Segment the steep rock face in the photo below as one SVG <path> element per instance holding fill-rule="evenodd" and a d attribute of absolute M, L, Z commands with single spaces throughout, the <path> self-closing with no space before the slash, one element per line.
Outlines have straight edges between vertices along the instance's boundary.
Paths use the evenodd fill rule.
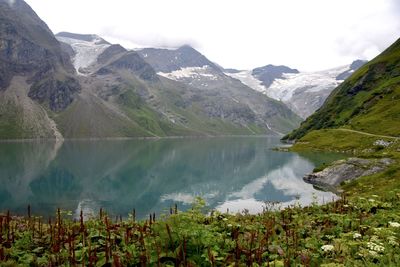
<path fill-rule="evenodd" d="M 71 102 L 73 98 L 73 94 L 80 90 L 79 84 L 73 77 L 73 69 L 67 54 L 63 53 L 59 44 L 47 26 L 23 0 L 11 1 L 0 0 L 0 90 L 6 90 L 10 83 L 12 78 L 17 75 L 27 77 L 30 84 L 29 95 L 33 98 L 47 103 L 52 110 L 58 111 L 68 106 Z M 40 97 L 37 97 L 37 91 L 41 91 Z"/>
<path fill-rule="evenodd" d="M 129 70 L 130 71 L 144 80 L 149 81 L 157 81 L 158 77 L 156 73 L 152 67 L 146 62 L 134 51 L 131 51 L 126 53 L 122 56 L 114 61 L 113 61 L 106 67 L 101 68 L 97 73 L 100 74 L 108 71 L 104 68 L 112 68 Z"/>
<path fill-rule="evenodd" d="M 266 133 L 275 134 L 285 132 L 298 123 L 300 119 L 281 103 L 273 100 L 262 94 L 253 90 L 239 81 L 223 73 L 222 68 L 213 63 L 194 49 L 188 46 L 184 46 L 176 50 L 158 49 L 145 49 L 138 51 L 147 62 L 149 62 L 159 75 L 186 85 L 187 89 L 182 96 L 184 101 L 179 105 L 187 107 L 195 107 L 205 113 L 208 117 L 230 121 L 238 125 L 252 129 L 254 128 L 254 132 L 261 134 Z"/>
<path fill-rule="evenodd" d="M 81 88 L 79 83 L 76 79 L 68 77 L 64 80 L 59 80 L 52 78 L 47 79 L 31 86 L 30 90 L 28 94 L 29 97 L 42 103 L 49 99 L 50 107 L 53 111 L 61 111 L 68 107 L 72 102 L 74 93 Z"/>
<path fill-rule="evenodd" d="M 124 53 L 128 51 L 120 45 L 116 44 L 114 45 L 112 45 L 106 49 L 98 56 L 97 61 L 100 64 L 104 64 L 108 62 L 115 56 L 122 55 L 120 54 Z"/>
<path fill-rule="evenodd" d="M 302 123 L 300 127 L 285 137 L 285 139 L 298 139 L 302 137 L 312 130 L 331 128 L 335 128 L 344 126 L 356 130 L 383 135 L 396 136 L 400 136 L 399 120 L 400 108 L 398 104 L 400 97 L 400 40 L 398 40 L 382 53 L 356 71 L 344 82 L 333 91 L 319 110 Z"/>

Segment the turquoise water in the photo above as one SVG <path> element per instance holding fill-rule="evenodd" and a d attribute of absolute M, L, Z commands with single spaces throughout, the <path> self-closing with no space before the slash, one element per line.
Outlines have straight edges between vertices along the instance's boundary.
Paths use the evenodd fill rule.
<path fill-rule="evenodd" d="M 302 154 L 272 151 L 271 148 L 279 145 L 279 139 L 274 137 L 238 137 L 234 138 L 167 139 L 151 140 L 128 140 L 66 141 L 62 144 L 29 142 L 15 143 L 0 143 L 0 213 L 10 209 L 12 213 L 25 214 L 29 203 L 33 213 L 52 217 L 58 207 L 78 214 L 82 208 L 86 214 L 95 213 L 101 208 L 106 209 L 110 214 L 126 216 L 135 208 L 139 218 L 152 212 L 161 213 L 176 203 L 179 209 L 186 209 L 197 195 L 203 197 L 211 208 L 233 212 L 247 210 L 254 213 L 261 211 L 265 201 L 280 201 L 284 205 L 296 203 L 309 204 L 316 197 L 321 201 L 327 201 L 333 198 L 331 193 L 317 191 L 310 185 L 303 182 L 302 177 L 317 165 L 337 159 L 339 155 L 315 153 Z"/>

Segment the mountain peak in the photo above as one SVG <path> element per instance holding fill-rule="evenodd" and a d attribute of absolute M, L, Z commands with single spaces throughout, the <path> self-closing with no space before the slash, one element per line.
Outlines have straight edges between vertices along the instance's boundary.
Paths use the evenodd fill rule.
<path fill-rule="evenodd" d="M 207 65 L 218 71 L 221 69 L 219 68 L 198 51 L 189 45 L 184 45 L 175 50 L 148 48 L 146 48 L 138 51 L 147 62 L 158 72 L 162 72 L 167 73 L 184 68 L 191 67 L 202 67 Z"/>
<path fill-rule="evenodd" d="M 176 50 L 184 50 L 193 51 L 197 51 L 197 50 L 193 48 L 193 47 L 188 44 L 185 44 L 181 46 Z"/>
<path fill-rule="evenodd" d="M 99 36 L 95 34 L 81 34 L 66 32 L 61 32 L 54 35 L 57 37 L 73 39 L 81 41 L 90 42 L 94 42 L 97 44 L 105 44 L 109 45 L 111 44 Z"/>
<path fill-rule="evenodd" d="M 361 67 L 369 61 L 365 60 L 362 60 L 359 59 L 355 60 L 350 64 L 349 69 L 339 74 L 336 78 L 336 80 L 344 80 L 351 76 L 353 72 L 354 72 L 360 68 Z"/>
<path fill-rule="evenodd" d="M 356 70 L 362 66 L 369 61 L 365 60 L 358 59 L 356 60 L 355 60 L 351 63 L 350 68 L 352 70 Z"/>
<path fill-rule="evenodd" d="M 299 73 L 298 69 L 293 69 L 286 66 L 282 65 L 277 66 L 277 65 L 268 64 L 268 65 L 262 67 L 256 68 L 252 70 L 252 75 L 259 79 L 262 83 L 264 86 L 268 87 L 273 83 L 275 79 L 283 78 L 283 74 L 288 73 Z"/>

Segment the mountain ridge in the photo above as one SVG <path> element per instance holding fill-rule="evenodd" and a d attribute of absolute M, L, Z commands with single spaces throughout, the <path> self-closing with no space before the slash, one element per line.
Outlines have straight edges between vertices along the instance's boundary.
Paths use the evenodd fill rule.
<path fill-rule="evenodd" d="M 0 0 L 0 19 L 8 24 L 4 31 L 0 31 L 0 39 L 9 41 L 11 46 L 0 48 L 0 57 L 5 60 L 0 61 L 0 139 L 15 139 L 48 138 L 52 139 L 75 138 L 92 138 L 186 136 L 282 134 L 296 127 L 301 120 L 281 103 L 268 98 L 225 76 L 217 65 L 211 62 L 203 55 L 191 47 L 185 46 L 176 49 L 181 56 L 180 62 L 174 61 L 167 68 L 178 70 L 182 66 L 201 66 L 205 62 L 219 78 L 218 83 L 208 88 L 200 83 L 190 84 L 164 77 L 137 51 L 128 50 L 119 45 L 111 44 L 99 36 L 92 34 L 78 34 L 62 32 L 55 37 L 47 26 L 23 0 L 16 0 L 14 5 L 9 5 L 8 1 Z M 31 57 L 23 57 L 27 52 Z M 210 83 L 214 77 L 208 76 Z M 170 55 L 169 59 L 176 59 Z"/>
<path fill-rule="evenodd" d="M 305 119 L 318 109 L 324 102 L 332 90 L 342 82 L 347 77 L 363 64 L 366 62 L 358 60 L 349 65 L 341 66 L 326 70 L 311 72 L 301 72 L 286 66 L 269 65 L 251 70 L 241 70 L 243 71 L 229 70 L 226 74 L 241 81 L 245 84 L 257 91 L 264 93 L 270 97 L 283 102 L 294 112 L 301 117 Z"/>

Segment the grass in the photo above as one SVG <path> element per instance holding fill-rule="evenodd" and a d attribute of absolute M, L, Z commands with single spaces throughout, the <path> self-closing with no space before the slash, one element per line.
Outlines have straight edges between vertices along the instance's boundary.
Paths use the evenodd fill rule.
<path fill-rule="evenodd" d="M 349 183 L 345 183 L 341 188 L 350 194 L 358 196 L 378 193 L 382 195 L 394 188 L 400 189 L 400 140 L 370 136 L 352 132 L 347 132 L 334 129 L 324 129 L 310 132 L 293 145 L 291 150 L 300 152 L 309 151 L 332 151 L 346 153 L 350 156 L 366 158 L 391 158 L 394 162 L 385 171 L 374 175 L 363 177 Z M 378 140 L 383 140 L 391 143 L 386 147 L 373 144 Z M 324 166 L 318 166 L 315 171 L 321 171 Z"/>
<path fill-rule="evenodd" d="M 393 139 L 389 138 L 379 137 L 364 135 L 359 133 L 343 131 L 336 129 L 323 129 L 321 130 L 316 130 L 312 131 L 297 141 L 291 149 L 293 151 L 306 151 L 310 150 L 321 151 L 331 151 L 351 154 L 355 154 L 359 156 L 371 156 L 376 154 L 380 147 L 374 145 L 374 142 L 378 140 L 383 140 L 389 142 L 393 142 Z M 395 151 L 397 146 L 391 146 L 385 153 L 391 153 Z"/>

